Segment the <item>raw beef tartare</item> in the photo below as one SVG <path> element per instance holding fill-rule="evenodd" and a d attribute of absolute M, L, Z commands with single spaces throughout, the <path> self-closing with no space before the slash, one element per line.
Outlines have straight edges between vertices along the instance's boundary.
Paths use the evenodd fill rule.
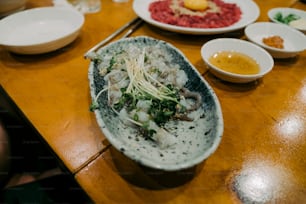
<path fill-rule="evenodd" d="M 185 7 L 183 0 L 158 0 L 150 3 L 149 9 L 152 18 L 157 21 L 164 23 L 178 26 L 196 28 L 220 28 L 229 26 L 235 23 L 240 20 L 242 12 L 237 4 L 233 3 L 227 3 L 221 0 L 208 0 L 208 7 L 204 10 L 192 10 Z"/>

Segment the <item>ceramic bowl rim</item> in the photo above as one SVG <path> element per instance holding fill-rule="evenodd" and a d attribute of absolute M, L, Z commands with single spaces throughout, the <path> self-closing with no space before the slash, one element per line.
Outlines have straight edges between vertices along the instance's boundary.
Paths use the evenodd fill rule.
<path fill-rule="evenodd" d="M 252 27 L 264 26 L 268 27 L 281 28 L 286 29 L 287 32 L 290 32 L 296 35 L 296 36 L 298 35 L 301 37 L 305 37 L 305 35 L 300 31 L 289 26 L 283 24 L 270 22 L 257 22 L 247 26 L 245 29 L 245 34 L 248 39 L 249 40 L 254 43 L 264 48 L 265 49 L 280 53 L 287 54 L 285 53 L 292 54 L 302 52 L 305 48 L 303 50 L 302 46 L 300 49 L 293 50 L 289 50 L 276 48 L 269 46 L 265 45 L 264 43 L 260 43 L 250 36 L 250 29 L 254 28 Z"/>
<path fill-rule="evenodd" d="M 272 70 L 274 65 L 274 61 L 272 57 L 266 50 L 255 44 L 254 43 L 239 39 L 229 38 L 219 38 L 208 41 L 204 44 L 201 49 L 201 54 L 204 61 L 206 63 L 209 65 L 209 69 L 212 69 L 218 72 L 231 77 L 239 79 L 252 79 L 259 78 L 263 76 Z M 245 45 L 256 49 L 264 54 L 270 65 L 269 67 L 260 67 L 260 72 L 256 74 L 249 74 L 247 75 L 234 73 L 225 71 L 215 66 L 209 62 L 208 57 L 210 56 L 206 56 L 204 53 L 209 45 L 216 43 L 220 43 L 221 42 L 236 43 L 238 42 Z M 226 50 L 228 49 L 223 49 Z"/>
<path fill-rule="evenodd" d="M 278 21 L 273 18 L 273 14 L 275 14 L 277 12 L 285 11 L 289 11 L 290 13 L 290 11 L 296 14 L 299 13 L 303 13 L 303 10 L 295 8 L 287 7 L 275 7 L 277 8 L 273 8 L 268 11 L 268 16 L 270 20 L 271 21 L 275 23 L 285 25 L 290 27 L 294 29 L 304 33 L 306 32 L 306 27 L 305 29 L 295 28 L 288 25 L 282 23 Z M 306 17 L 306 13 L 304 10 L 305 14 L 305 19 Z"/>
<path fill-rule="evenodd" d="M 11 47 L 20 47 L 20 48 L 32 46 L 38 46 L 47 44 L 59 41 L 60 40 L 69 37 L 69 36 L 74 34 L 80 30 L 83 25 L 85 21 L 85 19 L 83 15 L 79 12 L 71 8 L 57 7 L 47 6 L 49 7 L 41 7 L 33 8 L 21 11 L 8 16 L 3 18 L 0 22 L 0 26 L 3 23 L 7 23 L 7 21 L 11 21 L 15 19 L 19 19 L 20 17 L 34 14 L 41 13 L 41 15 L 44 15 L 44 12 L 55 11 L 63 11 L 68 12 L 74 15 L 78 18 L 74 21 L 76 22 L 73 29 L 68 33 L 64 35 L 60 36 L 57 37 L 51 40 L 49 40 L 37 43 L 12 43 L 0 42 L 0 45 Z"/>

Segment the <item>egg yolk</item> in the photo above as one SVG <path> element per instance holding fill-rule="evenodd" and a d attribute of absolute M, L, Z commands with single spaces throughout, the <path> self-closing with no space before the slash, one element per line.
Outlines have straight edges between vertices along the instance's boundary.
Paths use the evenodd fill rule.
<path fill-rule="evenodd" d="M 205 10 L 208 6 L 207 0 L 184 0 L 184 6 L 189 9 L 194 10 Z"/>

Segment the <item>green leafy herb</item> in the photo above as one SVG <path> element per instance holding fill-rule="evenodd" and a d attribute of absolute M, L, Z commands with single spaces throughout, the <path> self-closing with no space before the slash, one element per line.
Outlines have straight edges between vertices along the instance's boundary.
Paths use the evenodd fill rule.
<path fill-rule="evenodd" d="M 90 105 L 90 108 L 89 108 L 91 112 L 92 112 L 97 109 L 99 108 L 99 104 L 95 101 Z"/>
<path fill-rule="evenodd" d="M 169 100 L 163 100 L 161 101 L 154 99 L 152 100 L 152 104 L 148 112 L 152 117 L 152 118 L 156 124 L 161 125 L 167 122 L 176 112 L 175 108 L 176 106 L 176 102 Z"/>
<path fill-rule="evenodd" d="M 116 63 L 115 57 L 113 56 L 110 61 L 109 66 L 107 69 L 108 74 L 110 72 L 111 72 L 112 69 L 114 64 Z"/>
<path fill-rule="evenodd" d="M 288 25 L 291 21 L 297 20 L 301 18 L 301 17 L 295 14 L 289 14 L 285 16 L 282 16 L 284 15 L 280 12 L 279 12 L 275 14 L 274 19 L 277 20 L 277 21 Z"/>

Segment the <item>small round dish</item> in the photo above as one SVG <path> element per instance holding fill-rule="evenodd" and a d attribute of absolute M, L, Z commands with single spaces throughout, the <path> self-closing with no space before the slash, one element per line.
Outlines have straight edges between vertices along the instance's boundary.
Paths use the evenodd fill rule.
<path fill-rule="evenodd" d="M 248 40 L 259 45 L 265 49 L 275 58 L 287 58 L 294 57 L 304 50 L 306 49 L 306 36 L 301 32 L 297 30 L 293 29 L 286 25 L 269 22 L 258 22 L 248 25 L 245 29 L 245 34 Z M 274 36 L 279 36 L 283 41 L 283 48 L 277 48 L 269 46 L 262 42 L 264 38 L 272 37 Z"/>
<path fill-rule="evenodd" d="M 238 39 L 226 38 L 219 38 L 217 39 L 211 40 L 204 44 L 201 49 L 201 55 L 204 61 L 209 68 L 211 73 L 222 80 L 234 83 L 247 83 L 261 78 L 273 69 L 274 63 L 272 56 L 268 52 L 262 48 L 250 42 Z M 259 73 L 255 74 L 238 74 L 222 70 L 218 67 L 213 65 L 210 61 L 210 57 L 217 53 L 224 52 L 228 51 L 240 53 L 246 55 L 256 61 L 259 66 Z"/>
<path fill-rule="evenodd" d="M 56 50 L 67 45 L 76 39 L 84 22 L 84 17 L 81 13 L 69 8 L 47 7 L 41 7 L 27 10 L 16 13 L 6 17 L 0 20 L 0 46 L 2 46 L 9 51 L 20 54 L 41 54 Z"/>
<path fill-rule="evenodd" d="M 271 21 L 277 23 L 288 25 L 306 34 L 306 12 L 302 10 L 292 8 L 280 7 L 278 8 L 274 8 L 269 10 L 268 12 L 268 16 Z M 299 22 L 299 23 L 296 22 L 300 21 Z"/>

